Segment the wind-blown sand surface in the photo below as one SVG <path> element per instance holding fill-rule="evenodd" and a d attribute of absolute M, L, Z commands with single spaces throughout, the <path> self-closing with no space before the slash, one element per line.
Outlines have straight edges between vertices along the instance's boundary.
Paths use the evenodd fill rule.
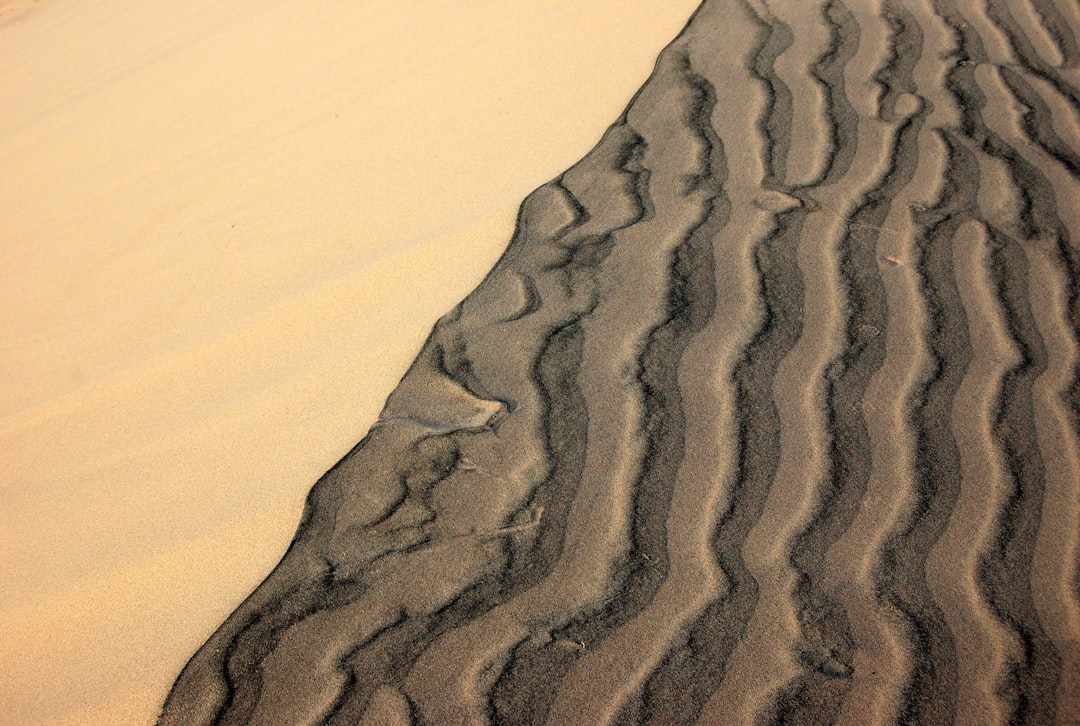
<path fill-rule="evenodd" d="M 367 429 L 437 318 L 483 279 L 512 234 L 516 207 L 527 193 L 583 156 L 651 70 L 657 51 L 681 29 L 696 2 L 407 3 L 183 2 L 56 0 L 0 2 L 0 518 L 0 723 L 141 724 L 152 723 L 176 675 L 197 648 L 271 569 L 295 531 L 307 490 Z"/>
<path fill-rule="evenodd" d="M 313 487 L 298 533 L 284 559 L 188 664 L 166 703 L 161 724 L 245 723 L 408 724 L 1076 723 L 1079 718 L 1077 343 L 1080 259 L 1077 4 L 1050 0 L 747 2 L 708 0 L 659 59 L 652 77 L 588 156 L 525 198 L 510 246 L 481 285 L 439 322 L 367 436 Z"/>
<path fill-rule="evenodd" d="M 526 197 L 509 246 L 482 283 L 439 321 L 365 437 L 316 483 L 285 558 L 188 662 L 165 703 L 161 724 L 1074 723 L 1080 718 L 1077 384 L 1080 132 L 1080 8 L 1066 0 L 708 1 L 658 60 L 652 76 L 590 153 Z M 234 490 L 218 480 L 175 491 L 144 483 L 179 512 L 231 512 L 239 542 L 259 526 L 266 481 L 290 474 L 286 465 L 263 473 L 263 489 Z M 61 427 L 101 428 L 148 458 L 161 439 L 116 422 L 90 388 Z M 256 332 L 283 336 L 296 378 L 309 374 L 309 324 L 282 311 Z M 70 505 L 67 528 L 95 526 L 94 507 L 59 504 L 58 482 L 33 513 L 46 528 Z M 268 363 L 229 337 L 225 355 L 241 388 L 258 381 Z M 35 400 L 30 376 L 12 398 L 20 417 L 46 416 L 56 399 Z M 171 406 L 220 410 L 219 390 L 173 391 Z M 345 194 L 311 204 L 347 227 L 361 225 Z M 231 233 L 232 216 L 210 213 L 200 240 L 208 247 Z M 247 244 L 272 249 L 281 224 L 300 236 L 293 209 Z M 281 276 L 308 274 L 307 260 L 282 238 Z M 230 283 L 255 285 L 254 252 L 232 259 Z M 313 413 L 302 444 L 310 451 L 334 423 Z M 114 275 L 148 273 L 139 248 L 117 263 Z M 165 320 L 191 315 L 213 295 L 198 289 Z M 331 361 L 355 377 L 364 342 Z M 207 556 L 207 583 L 241 566 Z M 288 188 L 308 196 L 313 172 L 289 175 Z M 230 188 L 245 176 L 227 164 L 211 178 Z M 137 530 L 151 552 L 161 541 L 161 523 Z M 338 316 L 330 329 L 349 326 L 348 309 L 312 298 Z M 279 166 L 263 147 L 249 152 L 267 174 Z M 478 191 L 459 181 L 447 166 L 459 205 Z M 118 224 L 83 211 L 76 229 Z M 191 148 L 168 169 L 182 187 Z M 283 129 L 281 165 L 300 164 Z M 341 138 L 322 138 L 324 164 L 331 164 Z M 442 286 L 438 268 L 425 281 L 402 273 L 421 289 Z M 246 476 L 250 462 L 230 451 L 219 454 Z M 11 184 L 17 210 L 36 186 Z M 412 186 L 405 204 L 430 203 L 424 189 Z M 124 502 L 109 517 L 133 529 Z M 234 396 L 232 411 L 251 411 L 256 401 Z M 184 243 L 158 240 L 183 260 Z M 370 280 L 385 285 L 393 271 L 374 270 Z M 469 254 L 467 240 L 445 258 Z M 311 127 L 292 121 L 293 139 Z M 143 334 L 151 347 L 160 324 Z"/>

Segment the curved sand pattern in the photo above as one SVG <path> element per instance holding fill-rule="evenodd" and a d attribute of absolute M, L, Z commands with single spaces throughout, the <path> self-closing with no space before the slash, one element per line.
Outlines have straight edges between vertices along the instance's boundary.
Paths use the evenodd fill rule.
<path fill-rule="evenodd" d="M 652 76 L 592 153 L 524 200 L 510 246 L 481 285 L 439 322 L 368 435 L 314 486 L 294 542 L 280 564 L 188 663 L 165 704 L 160 724 L 531 723 L 1070 723 L 1079 718 L 1077 355 L 1080 261 L 1077 6 L 1064 0 L 861 0 L 810 2 L 708 0 L 658 60 Z"/>

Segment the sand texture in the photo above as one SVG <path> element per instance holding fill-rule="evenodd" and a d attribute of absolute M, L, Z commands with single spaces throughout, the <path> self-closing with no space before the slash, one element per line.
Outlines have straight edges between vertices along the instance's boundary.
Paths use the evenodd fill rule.
<path fill-rule="evenodd" d="M 476 287 L 507 245 L 521 199 L 587 153 L 649 73 L 658 51 L 682 29 L 697 0 L 557 0 L 387 3 L 286 0 L 0 0 L 0 585 L 0 723 L 24 726 L 144 726 L 153 722 L 185 661 L 275 566 L 295 532 L 310 485 L 367 432 L 436 320 Z"/>
<path fill-rule="evenodd" d="M 367 435 L 311 488 L 296 536 L 280 563 L 190 659 L 165 701 L 160 726 L 207 724 L 1074 724 L 1080 721 L 1080 473 L 1078 347 L 1080 317 L 1080 7 L 1072 0 L 706 0 L 677 39 L 661 52 L 652 75 L 591 152 L 522 202 L 510 244 L 477 288 L 439 320 Z"/>
<path fill-rule="evenodd" d="M 1070 1 L 708 2 L 659 57 L 652 77 L 588 156 L 523 201 L 511 245 L 479 287 L 439 322 L 366 437 L 313 487 L 296 538 L 280 564 L 189 662 L 168 698 L 160 724 L 409 724 L 1076 723 L 1080 716 L 1078 574 L 1077 339 L 1080 250 L 1078 7 Z"/>
<path fill-rule="evenodd" d="M 168 698 L 160 724 L 407 724 L 1076 723 L 1080 716 L 1077 579 L 1078 491 L 1076 359 L 1080 254 L 1077 5 L 1066 1 L 708 2 L 658 58 L 655 72 L 592 152 L 523 201 L 511 245 L 480 286 L 439 322 L 367 436 L 314 486 L 293 544 L 280 564 L 191 660 Z"/>

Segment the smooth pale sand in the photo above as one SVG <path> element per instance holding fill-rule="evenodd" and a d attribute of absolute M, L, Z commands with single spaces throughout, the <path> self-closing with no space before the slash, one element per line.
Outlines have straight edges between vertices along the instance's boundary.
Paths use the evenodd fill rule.
<path fill-rule="evenodd" d="M 6 0 L 0 3 L 0 495 L 0 583 L 0 713 L 5 723 L 131 724 L 151 722 L 179 669 L 224 617 L 264 578 L 291 539 L 309 486 L 366 431 L 435 320 L 477 284 L 507 244 L 519 200 L 585 154 L 647 76 L 660 48 L 679 32 L 696 1 L 452 3 L 165 2 L 161 0 Z"/>

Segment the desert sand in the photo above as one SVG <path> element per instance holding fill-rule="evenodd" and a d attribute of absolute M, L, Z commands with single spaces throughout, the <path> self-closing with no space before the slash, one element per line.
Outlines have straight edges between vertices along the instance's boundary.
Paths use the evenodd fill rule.
<path fill-rule="evenodd" d="M 645 41 L 674 7 L 598 10 L 591 34 L 569 37 L 581 10 L 534 5 L 517 20 L 486 10 L 432 13 L 310 15 L 286 3 L 179 10 L 135 4 L 95 17 L 90 6 L 13 5 L 1 31 L 17 39 L 0 96 L 18 100 L 5 144 L 5 201 L 14 219 L 10 374 L 2 441 L 13 479 L 6 547 L 13 591 L 3 638 L 12 712 L 29 721 L 150 720 L 175 669 L 160 724 L 432 724 L 1075 723 L 1080 716 L 1078 373 L 1080 8 L 1067 0 L 836 0 L 817 2 L 711 0 L 672 17 L 658 57 L 595 127 L 594 146 L 554 160 L 549 151 L 579 141 L 554 136 L 642 56 L 621 58 L 562 109 L 535 106 L 544 87 L 517 96 L 523 136 L 500 151 L 492 137 L 503 98 L 468 115 L 443 70 L 473 51 L 488 63 L 524 52 L 514 27 L 564 39 L 563 59 L 610 33 L 612 49 Z M 529 57 L 517 77 L 502 63 L 462 72 L 481 87 L 541 77 Z M 531 147 L 544 179 L 510 190 L 515 144 Z M 35 63 L 32 43 L 89 26 L 59 57 Z M 363 64 L 351 28 L 377 40 Z M 515 218 L 491 200 L 524 196 Z M 449 38 L 441 53 L 426 38 L 436 30 Z M 365 128 L 354 105 L 378 109 Z M 278 530 L 300 521 L 291 543 Z"/>
<path fill-rule="evenodd" d="M 292 538 L 309 486 L 363 435 L 437 319 L 479 282 L 507 244 L 521 198 L 585 154 L 649 73 L 657 53 L 683 26 L 694 2 L 576 3 L 387 3 L 209 2 L 0 1 L 0 307 L 0 568 L 0 722 L 25 724 L 147 724 L 153 722 L 176 675 L 195 650 L 270 570 Z"/>

